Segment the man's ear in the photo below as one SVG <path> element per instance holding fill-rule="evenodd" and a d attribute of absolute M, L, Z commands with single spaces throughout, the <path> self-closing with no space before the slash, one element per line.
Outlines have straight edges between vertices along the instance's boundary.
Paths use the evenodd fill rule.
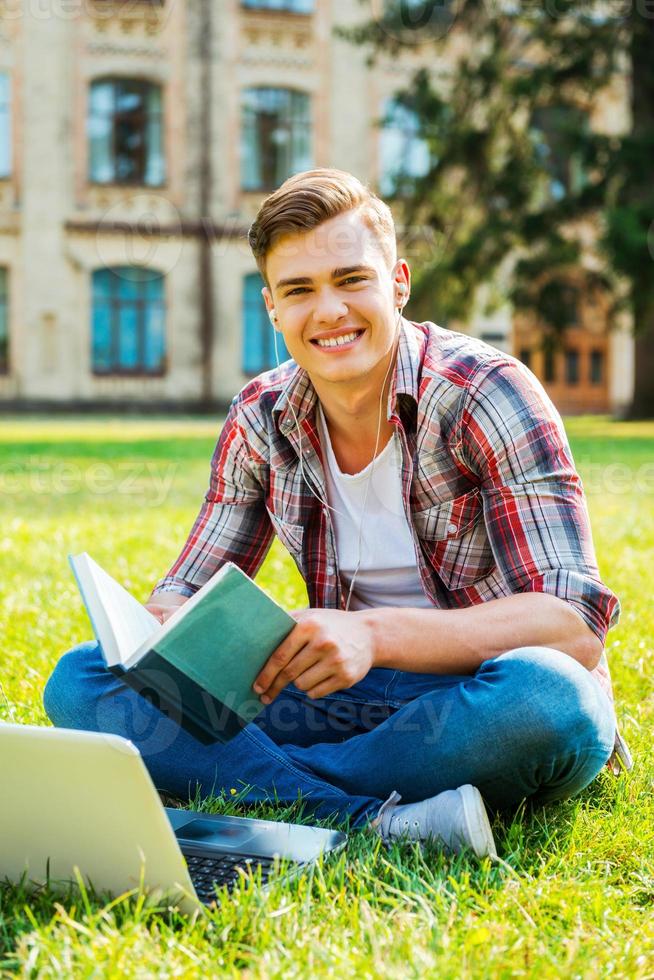
<path fill-rule="evenodd" d="M 274 311 L 274 303 L 270 289 L 266 286 L 263 286 L 261 293 L 269 316 L 272 311 Z M 281 332 L 278 319 L 274 323 L 271 318 L 271 325 L 277 330 Z"/>

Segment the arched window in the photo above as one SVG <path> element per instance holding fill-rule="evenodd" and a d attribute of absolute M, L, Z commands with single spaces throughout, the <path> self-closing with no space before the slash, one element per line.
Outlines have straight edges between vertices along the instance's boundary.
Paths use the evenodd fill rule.
<path fill-rule="evenodd" d="M 106 78 L 94 81 L 90 86 L 88 124 L 89 154 L 89 178 L 91 182 L 103 184 L 110 183 L 155 186 L 163 184 L 165 177 L 162 125 L 162 99 L 160 86 L 140 79 Z"/>
<path fill-rule="evenodd" d="M 163 286 L 163 278 L 159 272 L 142 267 L 120 266 L 93 271 L 92 281 L 92 369 L 95 374 L 162 374 L 165 370 L 165 316 Z"/>
<path fill-rule="evenodd" d="M 255 272 L 245 276 L 243 282 L 242 370 L 245 374 L 255 375 L 276 366 L 275 351 L 275 334 L 277 339 L 277 352 L 280 364 L 290 357 L 282 335 L 272 327 L 260 292 L 264 284 L 259 274 Z"/>
<path fill-rule="evenodd" d="M 11 174 L 11 117 L 10 94 L 10 79 L 8 73 L 0 72 L 0 178 L 7 177 Z"/>
<path fill-rule="evenodd" d="M 283 88 L 249 88 L 243 91 L 242 112 L 241 168 L 243 190 L 273 190 L 292 174 L 312 168 L 310 101 L 306 93 Z"/>
<path fill-rule="evenodd" d="M 8 290 L 7 279 L 8 281 L 7 269 L 0 267 L 0 374 L 4 374 L 8 372 L 9 358 L 9 341 L 8 318 Z"/>
<path fill-rule="evenodd" d="M 416 112 L 392 97 L 385 102 L 380 139 L 380 192 L 386 196 L 402 195 L 410 192 L 413 180 L 424 176 L 429 172 L 431 161 L 429 145 L 421 134 L 420 120 Z"/>

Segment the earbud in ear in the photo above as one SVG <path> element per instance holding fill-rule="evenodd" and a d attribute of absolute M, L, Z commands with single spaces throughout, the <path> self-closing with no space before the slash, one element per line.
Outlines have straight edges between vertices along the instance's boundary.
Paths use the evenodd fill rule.
<path fill-rule="evenodd" d="M 400 298 L 396 308 L 401 309 L 405 302 L 406 295 L 408 291 L 407 287 L 405 283 L 398 283 L 397 286 Z"/>
<path fill-rule="evenodd" d="M 273 326 L 275 326 L 277 322 L 277 316 L 275 308 L 271 308 L 268 312 L 268 314 L 270 321 Z"/>

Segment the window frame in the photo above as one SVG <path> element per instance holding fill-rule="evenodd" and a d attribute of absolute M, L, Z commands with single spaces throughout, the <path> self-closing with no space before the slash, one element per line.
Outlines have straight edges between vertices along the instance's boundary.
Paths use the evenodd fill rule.
<path fill-rule="evenodd" d="M 543 171 L 547 176 L 547 195 L 552 201 L 559 202 L 578 194 L 588 183 L 588 173 L 584 170 L 579 152 L 572 151 L 566 145 L 570 133 L 581 130 L 588 133 L 590 127 L 589 113 L 579 106 L 567 104 L 553 104 L 538 107 L 534 110 L 528 124 L 528 132 L 533 146 L 535 158 Z"/>
<path fill-rule="evenodd" d="M 380 194 L 386 198 L 403 198 L 411 195 L 416 182 L 427 176 L 435 161 L 426 137 L 420 132 L 420 118 L 414 109 L 406 105 L 396 96 L 389 96 L 383 100 L 381 120 L 379 127 L 378 156 L 379 175 L 378 180 Z M 409 169 L 390 170 L 384 157 L 390 155 L 383 142 L 393 134 L 399 134 L 402 141 L 402 158 L 409 159 L 412 146 L 419 146 L 427 152 L 428 160 L 424 172 L 413 172 Z M 411 125 L 402 126 L 399 118 L 404 113 L 406 123 L 411 119 Z M 398 115 L 398 121 L 393 122 L 393 114 Z"/>
<path fill-rule="evenodd" d="M 545 384 L 557 384 L 557 362 L 555 345 L 551 340 L 547 339 L 543 345 L 543 380 Z"/>
<path fill-rule="evenodd" d="M 277 366 L 274 355 L 276 335 L 277 341 L 277 350 L 280 364 L 291 358 L 281 333 L 275 330 L 270 321 L 261 292 L 264 283 L 257 270 L 244 274 L 242 281 L 242 301 L 241 370 L 246 377 L 252 378 Z M 257 340 L 264 340 L 260 347 L 262 355 L 261 366 L 253 369 L 247 365 L 248 350 L 248 339 L 250 335 L 249 325 L 256 317 Z M 266 338 L 271 338 L 268 344 Z"/>
<path fill-rule="evenodd" d="M 164 84 L 141 76 L 113 75 L 101 75 L 90 80 L 88 88 L 87 117 L 87 141 L 88 155 L 87 178 L 89 184 L 100 187 L 115 186 L 157 188 L 165 187 L 167 183 Z M 119 114 L 117 108 L 118 90 L 121 85 L 132 87 L 140 92 L 141 104 L 139 111 L 139 132 L 141 136 L 139 167 L 138 173 L 133 177 L 124 178 L 119 175 L 119 160 L 117 131 L 120 115 L 127 117 L 125 112 Z M 93 155 L 91 150 L 93 111 L 93 88 L 101 85 L 111 85 L 111 96 L 112 104 L 109 116 L 111 129 L 109 162 L 112 170 L 112 176 L 104 181 L 93 174 Z M 161 168 L 161 179 L 157 181 L 146 181 L 150 153 L 157 155 Z M 158 122 L 159 146 L 154 150 L 148 144 L 150 128 L 154 117 Z M 148 95 L 155 90 L 159 93 L 159 106 L 155 113 L 147 108 Z M 106 118 L 98 114 L 100 118 Z"/>
<path fill-rule="evenodd" d="M 605 351 L 599 348 L 591 348 L 589 352 L 589 371 L 588 376 L 589 382 L 593 387 L 602 386 L 605 382 L 605 366 L 606 360 Z M 594 370 L 594 364 L 599 363 L 599 370 L 596 374 Z"/>
<path fill-rule="evenodd" d="M 91 370 L 94 377 L 125 377 L 148 378 L 162 377 L 167 373 L 168 367 L 167 353 L 165 274 L 149 267 L 135 265 L 102 267 L 91 271 Z M 150 273 L 150 278 L 144 278 L 138 281 L 139 287 L 146 287 L 148 282 L 158 279 L 161 283 L 161 295 L 159 299 L 153 299 L 146 296 L 139 296 L 132 300 L 128 300 L 113 293 L 108 295 L 99 295 L 95 288 L 99 276 L 105 273 L 110 283 L 118 284 L 118 270 L 136 270 L 137 269 Z M 147 314 L 151 304 L 159 306 L 163 319 L 162 355 L 159 368 L 151 369 L 146 368 L 144 357 L 147 339 Z M 128 308 L 129 304 L 136 312 L 137 346 L 139 356 L 137 365 L 132 368 L 120 366 L 120 353 L 121 311 Z M 104 369 L 97 366 L 95 354 L 95 325 L 97 305 L 99 301 L 108 302 L 110 314 L 110 346 L 112 362 L 111 367 Z"/>
<path fill-rule="evenodd" d="M 315 0 L 304 0 L 309 6 L 309 9 L 299 10 L 292 7 L 294 0 L 282 0 L 282 5 L 278 6 L 274 6 L 274 0 L 240 0 L 240 6 L 245 10 L 261 11 L 267 13 L 272 13 L 291 14 L 301 16 L 309 16 L 315 13 L 316 9 L 316 4 Z M 304 2 L 301 0 L 297 0 L 297 2 Z"/>
<path fill-rule="evenodd" d="M 10 71 L 1 70 L 0 75 L 0 146 L 4 135 L 6 139 L 6 171 L 0 166 L 0 180 L 6 180 L 12 176 L 13 168 L 12 122 L 12 81 Z M 3 159 L 0 152 L 0 165 Z"/>
<path fill-rule="evenodd" d="M 578 348 L 569 347 L 565 349 L 565 370 L 564 372 L 565 384 L 571 387 L 575 387 L 579 385 L 581 381 L 580 362 L 580 352 Z"/>
<path fill-rule="evenodd" d="M 241 89 L 240 145 L 241 155 L 239 173 L 241 193 L 269 193 L 275 190 L 283 180 L 295 173 L 313 167 L 314 147 L 313 105 L 311 92 L 293 87 L 269 85 L 248 85 Z M 261 178 L 256 185 L 246 179 L 246 161 L 256 157 L 266 158 L 265 146 L 260 153 L 257 147 L 254 153 L 247 144 L 249 133 L 248 113 L 253 112 L 253 128 L 256 137 L 258 126 L 256 120 L 265 110 L 260 105 L 253 109 L 247 104 L 248 97 L 254 93 L 283 93 L 289 97 L 290 123 L 287 122 L 290 145 L 303 130 L 298 129 L 298 134 L 294 136 L 293 125 L 300 127 L 306 125 L 308 129 L 307 144 L 307 159 L 296 163 L 290 158 L 290 167 L 285 169 L 285 176 L 278 174 L 267 175 L 262 168 Z M 300 112 L 299 103 L 294 112 L 292 104 L 294 97 L 300 97 L 305 100 Z M 289 158 L 294 152 L 290 149 Z"/>

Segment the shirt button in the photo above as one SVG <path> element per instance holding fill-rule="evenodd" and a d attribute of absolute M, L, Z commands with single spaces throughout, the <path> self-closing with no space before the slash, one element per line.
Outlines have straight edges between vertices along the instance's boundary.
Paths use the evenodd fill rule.
<path fill-rule="evenodd" d="M 332 565 L 328 565 L 326 569 L 328 575 L 333 575 L 335 572 L 335 567 Z"/>
<path fill-rule="evenodd" d="M 447 528 L 448 532 L 448 533 L 452 534 L 456 532 L 458 528 L 456 524 L 452 523 L 450 523 Z"/>

